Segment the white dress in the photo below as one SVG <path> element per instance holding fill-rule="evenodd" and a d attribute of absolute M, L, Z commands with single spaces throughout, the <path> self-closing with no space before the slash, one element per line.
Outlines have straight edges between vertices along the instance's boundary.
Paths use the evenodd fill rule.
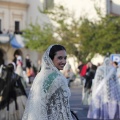
<path fill-rule="evenodd" d="M 93 83 L 92 90 L 92 100 L 89 109 L 88 114 L 88 118 L 97 119 L 104 119 L 106 120 L 113 119 L 117 120 L 120 119 L 120 87 L 118 83 L 118 80 L 116 76 L 117 69 L 114 67 L 110 65 L 110 61 L 109 58 L 106 58 L 104 64 L 97 69 Z"/>
<path fill-rule="evenodd" d="M 49 51 L 51 47 L 51 45 L 46 52 L 44 54 L 42 60 L 42 67 L 40 72 L 36 77 L 34 81 L 30 91 L 29 98 L 28 98 L 24 114 L 22 120 L 73 120 L 71 115 L 69 102 L 70 92 L 67 82 L 67 80 L 59 70 L 54 66 L 52 61 L 49 57 Z"/>

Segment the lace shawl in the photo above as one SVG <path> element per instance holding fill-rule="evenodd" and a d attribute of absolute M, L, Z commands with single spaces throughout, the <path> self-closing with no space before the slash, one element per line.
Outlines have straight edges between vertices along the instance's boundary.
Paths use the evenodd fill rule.
<path fill-rule="evenodd" d="M 108 101 L 115 102 L 120 102 L 120 88 L 118 82 L 118 80 L 116 76 L 116 70 L 117 72 L 116 68 L 115 68 L 111 65 L 110 64 L 110 59 L 108 58 L 106 58 L 103 65 L 99 67 L 98 68 L 96 72 L 95 77 L 93 81 L 92 92 L 92 99 L 94 102 L 96 107 L 99 107 L 99 100 L 101 99 L 103 103 L 110 102 Z"/>
<path fill-rule="evenodd" d="M 42 67 L 40 73 L 39 72 L 34 81 L 30 91 L 26 106 L 22 120 L 72 120 L 71 114 L 70 111 L 69 99 L 70 95 L 70 91 L 68 87 L 67 81 L 66 79 L 62 74 L 54 65 L 52 61 L 49 57 L 49 52 L 52 46 L 50 46 L 46 52 L 44 54 L 42 60 Z"/>

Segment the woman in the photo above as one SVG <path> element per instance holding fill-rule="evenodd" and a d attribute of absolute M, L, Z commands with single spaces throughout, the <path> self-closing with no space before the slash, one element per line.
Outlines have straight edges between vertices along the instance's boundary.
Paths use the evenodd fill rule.
<path fill-rule="evenodd" d="M 21 81 L 23 84 L 25 89 L 27 89 L 28 85 L 27 87 L 27 82 L 25 81 L 28 81 L 28 78 L 26 74 L 23 70 L 22 66 L 22 62 L 18 60 L 17 62 L 17 66 L 15 70 L 15 73 L 21 77 Z"/>
<path fill-rule="evenodd" d="M 97 119 L 104 119 L 109 120 L 113 119 L 116 120 L 120 119 L 120 112 L 119 114 L 120 108 L 120 87 L 116 78 L 117 64 L 114 63 L 116 62 L 112 62 L 111 63 L 110 58 L 106 58 L 103 65 L 98 67 L 98 69 L 97 69 L 93 83 L 92 90 L 92 99 L 88 113 L 88 118 Z"/>
<path fill-rule="evenodd" d="M 84 89 L 83 93 L 84 91 L 84 97 L 83 95 L 82 101 L 84 105 L 88 105 L 91 103 L 89 103 L 91 99 L 91 91 L 92 81 L 94 78 L 96 70 L 97 67 L 95 65 L 91 64 L 91 67 L 90 67 L 88 72 L 87 73 L 85 77 L 85 85 L 83 91 Z"/>
<path fill-rule="evenodd" d="M 67 59 L 66 51 L 64 47 L 60 45 L 52 45 L 47 49 L 42 58 L 41 70 L 36 77 L 31 88 L 25 111 L 23 116 L 22 120 L 72 120 L 70 109 L 69 101 L 70 93 L 70 89 L 69 91 L 67 80 L 60 71 L 61 69 L 62 71 L 66 63 L 66 57 Z"/>
<path fill-rule="evenodd" d="M 1 75 L 0 81 L 0 85 L 2 82 L 2 86 L 0 88 L 0 120 L 21 120 L 23 115 L 23 110 L 24 112 L 25 105 L 27 98 L 27 96 L 23 85 L 21 79 L 21 77 L 15 73 L 14 72 L 14 65 L 12 63 L 8 64 L 4 69 L 4 73 L 2 77 Z"/>

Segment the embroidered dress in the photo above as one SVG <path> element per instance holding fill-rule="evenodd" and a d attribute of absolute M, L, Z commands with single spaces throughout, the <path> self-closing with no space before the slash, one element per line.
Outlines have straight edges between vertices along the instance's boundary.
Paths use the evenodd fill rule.
<path fill-rule="evenodd" d="M 108 58 L 106 58 L 104 64 L 97 69 L 93 84 L 92 89 L 92 100 L 89 109 L 88 114 L 88 118 L 97 119 L 97 120 L 100 119 L 109 120 L 113 119 L 117 120 L 120 119 L 120 85 L 118 84 L 118 80 L 116 76 L 116 73 L 117 69 L 111 65 L 110 64 L 110 59 Z"/>
<path fill-rule="evenodd" d="M 54 65 L 52 61 L 49 57 L 49 52 L 52 46 L 50 46 L 46 52 L 44 54 L 42 60 L 42 65 L 40 73 L 38 73 L 34 81 L 30 91 L 26 106 L 22 120 L 72 120 L 72 118 L 70 110 L 69 99 L 70 95 L 70 91 L 68 87 L 67 80 L 63 75 Z"/>

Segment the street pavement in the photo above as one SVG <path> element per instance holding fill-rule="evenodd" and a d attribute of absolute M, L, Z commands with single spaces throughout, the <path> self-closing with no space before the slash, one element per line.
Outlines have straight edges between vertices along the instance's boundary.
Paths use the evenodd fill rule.
<path fill-rule="evenodd" d="M 75 114 L 76 112 L 76 114 L 79 119 L 80 120 L 89 120 L 91 119 L 87 119 L 87 115 L 89 107 L 88 105 L 83 105 L 82 102 L 82 87 L 80 84 L 80 87 L 77 86 L 73 86 L 69 89 L 71 89 L 71 93 L 70 102 L 71 109 Z"/>

